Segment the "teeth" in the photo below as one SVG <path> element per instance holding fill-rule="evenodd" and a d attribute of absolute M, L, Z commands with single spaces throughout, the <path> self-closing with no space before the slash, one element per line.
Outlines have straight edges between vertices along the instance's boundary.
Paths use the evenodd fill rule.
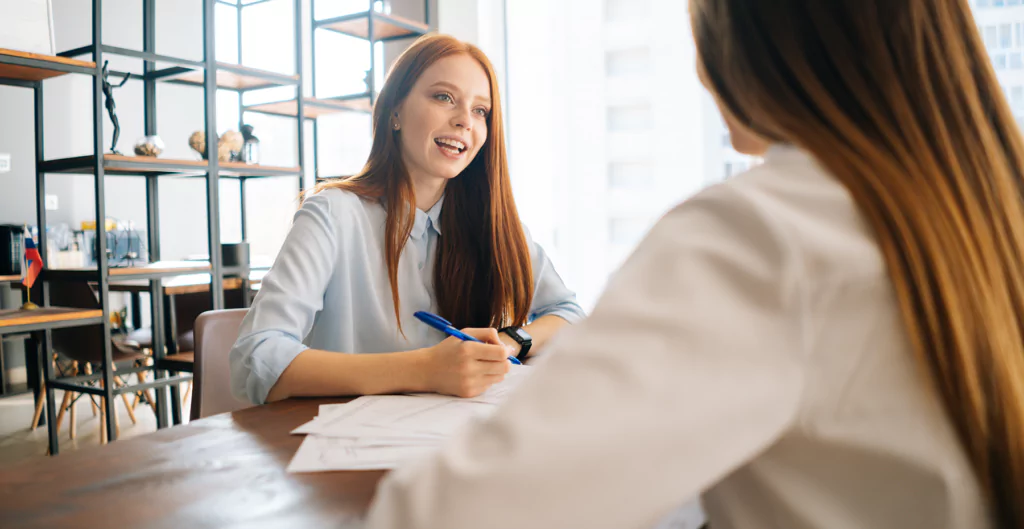
<path fill-rule="evenodd" d="M 435 142 L 443 144 L 462 150 L 466 149 L 465 148 L 465 144 L 460 141 L 446 138 L 438 138 Z"/>

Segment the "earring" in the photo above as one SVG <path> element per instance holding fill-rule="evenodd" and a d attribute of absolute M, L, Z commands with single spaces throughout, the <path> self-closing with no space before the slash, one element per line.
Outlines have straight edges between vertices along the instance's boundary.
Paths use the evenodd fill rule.
<path fill-rule="evenodd" d="M 400 124 L 396 122 L 393 125 L 394 130 L 398 131 L 400 128 Z"/>

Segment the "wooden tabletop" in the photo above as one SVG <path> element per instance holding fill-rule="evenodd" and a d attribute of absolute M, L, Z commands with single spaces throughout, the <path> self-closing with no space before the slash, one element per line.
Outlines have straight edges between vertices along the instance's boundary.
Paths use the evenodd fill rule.
<path fill-rule="evenodd" d="M 190 274 L 161 280 L 165 295 L 174 295 L 205 292 L 209 291 L 211 280 L 209 274 Z M 109 290 L 115 292 L 149 292 L 149 280 L 129 280 L 110 283 Z M 224 277 L 222 285 L 223 290 L 236 290 L 242 288 L 242 279 L 237 277 Z M 250 271 L 250 285 L 259 284 L 265 274 L 265 271 Z"/>
<path fill-rule="evenodd" d="M 7 282 L 16 282 L 14 281 L 20 282 L 23 276 L 19 275 L 0 275 L 0 283 Z"/>
<path fill-rule="evenodd" d="M 290 400 L 216 416 L 107 445 L 92 447 L 11 467 L 0 474 L 0 527 L 38 528 L 61 527 L 110 527 L 118 520 L 134 527 L 319 527 L 358 528 L 384 471 L 357 471 L 299 474 L 290 474 L 284 470 L 303 439 L 287 432 L 314 417 L 318 405 L 345 399 L 306 399 Z"/>

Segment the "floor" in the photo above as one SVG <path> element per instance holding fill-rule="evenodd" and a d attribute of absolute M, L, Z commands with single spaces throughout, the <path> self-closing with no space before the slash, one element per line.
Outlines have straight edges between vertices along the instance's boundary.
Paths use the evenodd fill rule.
<path fill-rule="evenodd" d="M 31 432 L 30 425 L 34 410 L 33 395 L 28 394 L 0 399 L 0 470 L 24 462 L 47 457 L 48 438 L 47 427 L 43 426 Z M 70 413 L 66 413 L 60 430 L 59 451 L 63 453 L 86 448 L 99 446 L 99 415 L 94 416 L 87 398 L 83 397 L 76 403 L 76 440 L 69 439 Z M 120 424 L 120 439 L 126 439 L 156 431 L 156 419 L 151 407 L 144 402 L 134 408 L 137 423 L 133 424 L 127 412 L 123 401 L 119 398 L 116 402 Z M 186 420 L 189 415 L 190 403 L 186 401 L 181 413 Z M 63 391 L 55 391 L 57 403 L 63 402 Z"/>

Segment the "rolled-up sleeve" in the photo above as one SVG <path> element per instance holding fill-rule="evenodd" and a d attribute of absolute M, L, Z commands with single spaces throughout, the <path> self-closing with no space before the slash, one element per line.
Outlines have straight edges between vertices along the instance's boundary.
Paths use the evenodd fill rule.
<path fill-rule="evenodd" d="M 293 223 L 273 266 L 262 281 L 261 288 L 242 324 L 239 336 L 230 353 L 231 385 L 235 397 L 262 404 L 284 370 L 301 352 L 308 348 L 303 342 L 313 326 L 316 315 L 323 307 L 324 294 L 333 274 L 338 253 L 338 223 L 333 219 L 328 191 L 308 198 L 294 217 Z"/>
<path fill-rule="evenodd" d="M 575 293 L 567 288 L 542 247 L 533 240 L 525 226 L 524 231 L 531 254 L 532 265 L 534 280 L 534 296 L 530 311 L 530 319 L 534 320 L 544 316 L 555 315 L 571 323 L 576 323 L 586 318 L 586 313 L 577 302 Z"/>

